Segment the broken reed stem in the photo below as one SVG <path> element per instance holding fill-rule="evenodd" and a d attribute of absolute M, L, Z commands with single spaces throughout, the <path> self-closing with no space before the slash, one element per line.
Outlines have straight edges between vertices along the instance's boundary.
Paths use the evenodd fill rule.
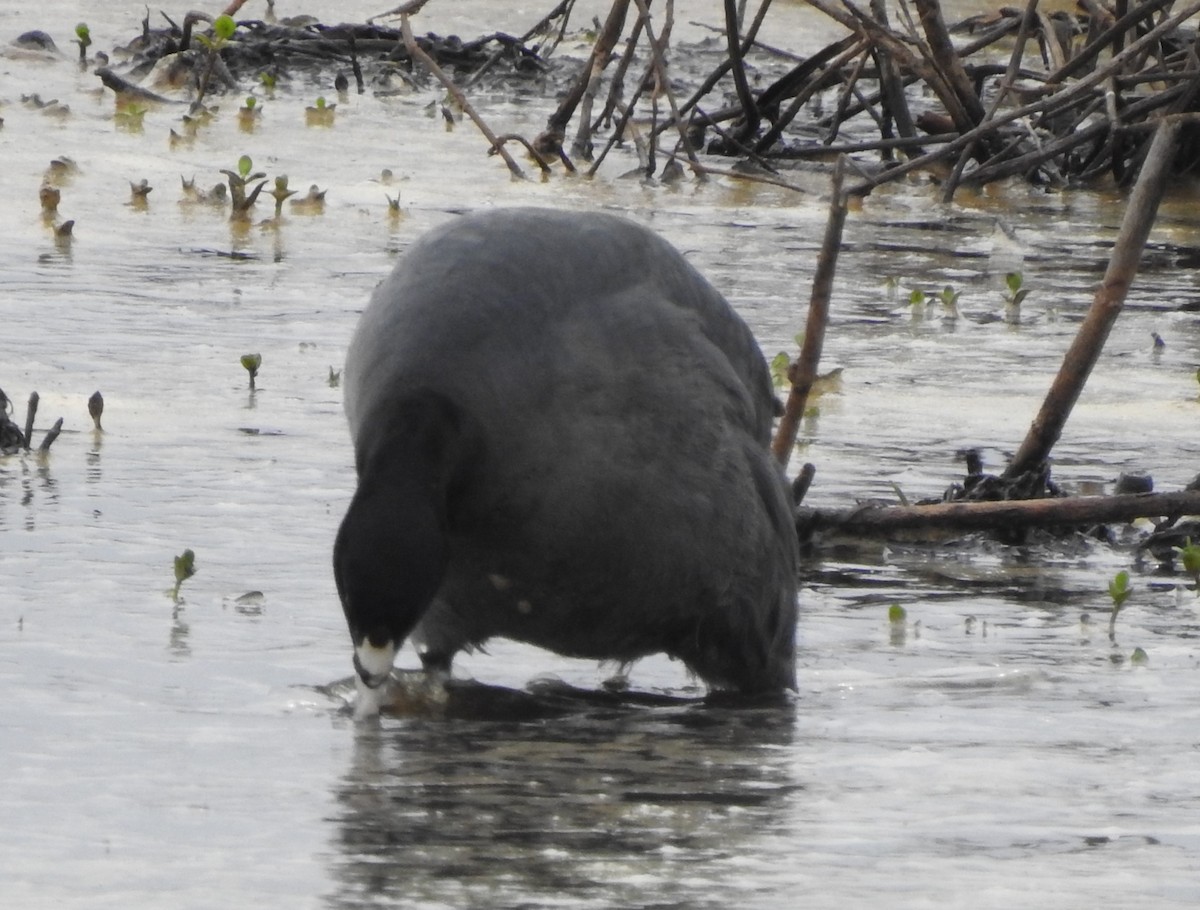
<path fill-rule="evenodd" d="M 1059 438 L 1070 413 L 1102 351 L 1111 329 L 1122 309 L 1129 288 L 1136 274 L 1144 246 L 1154 222 L 1159 204 L 1171 172 L 1181 119 L 1169 116 L 1159 124 L 1136 185 L 1129 199 L 1118 237 L 1103 280 L 1038 414 L 1035 418 L 1025 439 L 1003 476 L 1009 479 L 1033 468 L 1045 460 Z"/>
<path fill-rule="evenodd" d="M 50 447 L 57 438 L 61 431 L 64 420 L 60 417 L 55 422 L 38 448 L 39 453 L 44 453 L 48 452 Z"/>
<path fill-rule="evenodd" d="M 40 399 L 39 394 L 35 391 L 30 394 L 27 406 L 26 420 L 24 429 L 23 446 L 26 451 L 30 450 L 31 445 L 33 426 Z"/>
<path fill-rule="evenodd" d="M 493 152 L 500 155 L 514 177 L 524 179 L 525 175 L 521 168 L 504 147 L 504 145 L 479 116 L 461 91 L 430 56 L 420 48 L 415 39 L 407 15 L 401 15 L 401 29 L 403 40 L 411 58 L 420 61 L 451 95 L 488 141 Z"/>
<path fill-rule="evenodd" d="M 801 509 L 797 516 L 797 524 L 803 537 L 819 531 L 839 532 L 859 536 L 885 537 L 902 531 L 959 532 L 1030 527 L 1091 525 L 1144 518 L 1173 518 L 1200 513 L 1200 491 L 997 501 L 993 502 L 942 502 L 924 505 L 898 506 L 870 505 L 843 510 Z"/>
<path fill-rule="evenodd" d="M 817 262 L 800 359 L 789 367 L 788 375 L 791 385 L 784 411 L 772 442 L 771 451 L 779 465 L 786 470 L 790 454 L 794 446 L 809 393 L 815 380 L 826 328 L 833 281 L 847 210 L 847 197 L 843 189 L 846 158 L 840 155 L 834 169 L 830 207 L 823 243 Z"/>

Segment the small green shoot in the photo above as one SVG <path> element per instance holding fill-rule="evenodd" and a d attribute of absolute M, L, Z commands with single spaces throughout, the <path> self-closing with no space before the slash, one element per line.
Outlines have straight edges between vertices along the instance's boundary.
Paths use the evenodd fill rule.
<path fill-rule="evenodd" d="M 254 165 L 250 155 L 242 155 L 238 160 L 236 172 L 227 168 L 220 171 L 227 179 L 234 218 L 243 217 L 254 203 L 266 184 L 266 174 L 262 172 L 251 173 Z M 259 181 L 248 194 L 246 191 L 247 185 L 254 181 Z"/>
<path fill-rule="evenodd" d="M 263 71 L 259 75 L 259 82 L 269 92 L 275 89 L 277 82 L 276 76 L 272 73 Z"/>
<path fill-rule="evenodd" d="M 957 304 L 961 294 L 947 284 L 937 296 L 948 316 L 957 316 Z"/>
<path fill-rule="evenodd" d="M 789 383 L 788 373 L 791 363 L 791 357 L 785 352 L 781 351 L 774 356 L 770 362 L 770 371 L 773 383 L 775 387 L 780 389 L 788 387 Z"/>
<path fill-rule="evenodd" d="M 888 619 L 891 624 L 904 623 L 907 619 L 907 611 L 902 605 L 895 603 L 888 608 Z"/>
<path fill-rule="evenodd" d="M 919 307 L 925 304 L 927 295 L 923 290 L 915 289 L 910 292 L 909 299 L 910 305 L 915 308 Z"/>
<path fill-rule="evenodd" d="M 255 390 L 255 382 L 257 374 L 262 362 L 261 354 L 257 353 L 249 353 L 241 356 L 240 361 L 241 365 L 246 369 L 249 375 L 249 388 L 251 391 Z"/>
<path fill-rule="evenodd" d="M 275 198 L 275 214 L 278 219 L 281 215 L 283 202 L 288 198 L 296 193 L 297 191 L 289 189 L 289 181 L 287 175 L 281 175 L 275 178 L 273 189 L 269 192 Z"/>
<path fill-rule="evenodd" d="M 336 388 L 340 386 L 340 383 L 342 372 L 341 370 L 336 370 L 330 365 L 327 383 L 332 388 Z"/>
<path fill-rule="evenodd" d="M 114 114 L 114 120 L 118 127 L 131 132 L 141 132 L 144 124 L 144 119 L 147 109 L 143 106 L 135 102 L 125 102 L 118 107 Z"/>
<path fill-rule="evenodd" d="M 1005 279 L 1006 288 L 1005 297 L 1006 304 L 1010 307 L 1014 308 L 1019 307 L 1030 291 L 1023 287 L 1023 278 L 1020 272 L 1011 272 L 1006 274 Z"/>
<path fill-rule="evenodd" d="M 88 26 L 85 22 L 79 22 L 75 28 L 76 42 L 79 45 L 80 63 L 86 63 L 86 54 L 87 48 L 91 45 L 90 30 Z"/>
<path fill-rule="evenodd" d="M 1115 623 L 1120 610 L 1132 592 L 1129 586 L 1130 577 L 1128 571 L 1122 570 L 1115 575 L 1108 585 L 1108 591 L 1113 603 L 1113 609 L 1110 617 L 1109 630 L 1110 639 L 1115 640 Z"/>
<path fill-rule="evenodd" d="M 306 107 L 305 111 L 306 117 L 306 125 L 311 126 L 333 126 L 335 113 L 337 105 L 327 103 L 324 96 L 318 96 L 313 106 Z"/>
<path fill-rule="evenodd" d="M 238 27 L 236 21 L 227 14 L 222 14 L 213 21 L 213 37 L 202 35 L 194 35 L 195 40 L 206 49 L 207 62 L 200 79 L 197 95 L 190 108 L 190 113 L 194 114 L 203 108 L 203 101 L 205 97 L 222 48 L 232 38 Z"/>
<path fill-rule="evenodd" d="M 173 598 L 177 604 L 180 600 L 179 593 L 183 582 L 194 575 L 196 571 L 195 564 L 195 555 L 192 549 L 185 549 L 182 554 L 174 557 L 174 571 L 175 583 L 172 593 Z"/>
<path fill-rule="evenodd" d="M 1194 544 L 1189 536 L 1184 547 L 1177 548 L 1184 571 L 1195 581 L 1197 595 L 1200 596 L 1200 545 Z"/>
<path fill-rule="evenodd" d="M 213 26 L 214 33 L 219 41 L 224 42 L 228 41 L 233 35 L 237 28 L 237 23 L 232 17 L 226 14 L 222 14 L 217 17 Z"/>
<path fill-rule="evenodd" d="M 1148 656 L 1142 647 L 1136 647 L 1130 657 L 1130 663 L 1135 666 L 1145 666 L 1148 662 Z"/>

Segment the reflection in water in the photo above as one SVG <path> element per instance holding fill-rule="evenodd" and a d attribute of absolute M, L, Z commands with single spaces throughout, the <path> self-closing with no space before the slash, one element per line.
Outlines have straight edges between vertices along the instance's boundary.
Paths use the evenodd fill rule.
<path fill-rule="evenodd" d="M 188 639 L 190 628 L 184 617 L 184 604 L 181 598 L 175 604 L 172 611 L 172 623 L 170 631 L 168 648 L 171 654 L 177 658 L 183 659 L 191 656 L 191 648 Z"/>
<path fill-rule="evenodd" d="M 645 906 L 659 897 L 671 906 L 724 907 L 753 896 L 754 882 L 733 873 L 738 863 L 755 853 L 757 839 L 778 826 L 796 785 L 785 759 L 795 731 L 791 706 L 734 711 L 709 708 L 608 710 L 538 722 L 415 721 L 358 728 L 353 764 L 337 787 L 337 847 L 332 874 L 340 889 L 326 899 L 330 907 L 389 906 Z"/>

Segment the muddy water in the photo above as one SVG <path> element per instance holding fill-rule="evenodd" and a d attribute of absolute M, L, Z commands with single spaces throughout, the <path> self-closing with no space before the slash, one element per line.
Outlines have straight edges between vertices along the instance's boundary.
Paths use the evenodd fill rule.
<path fill-rule="evenodd" d="M 9 907 L 413 906 L 482 907 L 1086 906 L 1137 899 L 1180 908 L 1200 901 L 1200 729 L 1197 598 L 1126 551 L 1078 541 L 1012 549 L 991 544 L 826 548 L 805 565 L 798 702 L 788 710 L 583 707 L 553 722 L 400 720 L 357 729 L 323 687 L 349 674 L 348 647 L 328 565 L 330 541 L 353 484 L 339 388 L 329 383 L 366 296 L 410 239 L 462 209 L 523 203 L 621 210 L 667 234 L 728 294 L 772 355 L 798 332 L 824 213 L 819 173 L 806 196 L 722 181 L 662 187 L 616 177 L 635 163 L 627 152 L 598 179 L 512 182 L 470 129 L 425 116 L 435 92 L 341 100 L 332 129 L 306 129 L 302 108 L 327 87 L 297 85 L 264 102 L 261 125 L 241 131 L 230 100 L 190 144 L 169 144 L 178 109 L 149 109 L 140 132 L 114 121 L 112 99 L 67 61 L 4 58 L 0 71 L 0 385 L 20 403 L 35 388 L 42 398 L 37 437 L 60 415 L 65 429 L 49 455 L 0 458 L 0 893 Z M 850 218 L 825 360 L 845 373 L 805 425 L 800 455 L 819 467 L 810 502 L 836 508 L 860 496 L 934 496 L 960 472 L 954 451 L 974 444 L 996 468 L 1019 441 L 1094 289 L 1123 209 L 1117 194 L 1049 194 L 1017 186 L 941 208 L 934 189 L 917 181 L 873 196 Z M 1197 472 L 1197 328 L 1187 306 L 1197 297 L 1195 198 L 1183 188 L 1165 207 L 1127 310 L 1058 450 L 1055 471 L 1063 484 L 1092 490 L 1130 469 L 1152 470 L 1161 489 L 1179 488 Z M 231 224 L 225 211 L 184 201 L 180 176 L 208 188 L 246 152 L 263 171 L 329 190 L 323 213 L 286 209 L 281 223 Z M 461 664 L 460 673 L 517 690 L 543 674 L 594 690 L 607 671 L 502 642 Z M 0 9 L 0 40 L 42 26 L 69 51 L 70 26 L 85 17 L 102 49 L 132 36 L 143 7 L 115 4 L 102 14 L 53 0 L 38 19 Z M 73 241 L 55 241 L 36 194 L 50 159 L 63 154 L 79 165 L 63 182 L 59 217 L 77 220 Z M 505 129 L 536 132 L 546 107 L 534 94 L 479 103 Z M 462 3 L 428 13 L 430 30 L 483 33 L 496 5 Z M 634 669 L 633 683 L 644 691 L 695 694 L 675 665 L 650 659 Z M 1135 591 L 1109 641 L 1106 581 L 1130 567 Z M 1032 291 L 1018 315 L 1004 313 L 1003 274 L 1018 268 Z M 910 290 L 960 290 L 956 319 L 938 304 L 913 309 Z M 172 558 L 193 548 L 198 571 L 172 603 Z M 802 7 L 782 5 L 777 44 L 794 44 Z M 98 388 L 105 396 L 104 434 L 92 432 L 85 401 Z M 264 363 L 253 394 L 237 358 L 258 351 Z M 30 92 L 70 106 L 64 115 L 22 104 Z M 130 204 L 129 180 L 154 186 L 144 209 Z M 340 15 L 360 19 L 378 9 L 343 3 Z M 908 622 L 888 625 L 890 604 L 906 606 Z M 390 218 L 385 196 L 400 193 L 403 216 Z"/>

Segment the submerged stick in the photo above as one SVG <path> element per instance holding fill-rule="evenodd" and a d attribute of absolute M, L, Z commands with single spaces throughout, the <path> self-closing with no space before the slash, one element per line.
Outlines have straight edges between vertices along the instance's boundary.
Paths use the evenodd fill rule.
<path fill-rule="evenodd" d="M 1046 526 L 1090 525 L 1144 518 L 1171 518 L 1200 513 L 1200 491 L 1014 500 L 994 502 L 955 502 L 908 506 L 867 506 L 843 510 L 799 510 L 797 523 L 802 532 L 834 531 L 863 536 L 886 536 L 896 532 L 929 531 L 959 532 Z"/>
<path fill-rule="evenodd" d="M 1011 479 L 1044 461 L 1059 438 L 1070 413 L 1102 351 L 1112 327 L 1120 313 L 1137 268 L 1170 173 L 1181 122 L 1174 117 L 1163 119 L 1157 130 L 1133 192 L 1130 197 L 1118 237 L 1104 278 L 1038 414 L 1035 418 L 1025 439 L 1003 476 Z"/>
<path fill-rule="evenodd" d="M 63 420 L 60 416 L 55 422 L 40 445 L 38 452 L 43 453 L 48 452 L 50 447 L 57 438 L 61 431 Z"/>
<path fill-rule="evenodd" d="M 791 385 L 784 411 L 772 442 L 771 451 L 777 462 L 786 469 L 790 454 L 795 442 L 809 393 L 815 380 L 826 328 L 833 279 L 847 211 L 847 197 L 843 190 L 843 182 L 846 160 L 842 155 L 834 168 L 830 209 L 823 243 L 817 262 L 801 354 L 799 360 L 790 367 L 788 373 Z"/>

